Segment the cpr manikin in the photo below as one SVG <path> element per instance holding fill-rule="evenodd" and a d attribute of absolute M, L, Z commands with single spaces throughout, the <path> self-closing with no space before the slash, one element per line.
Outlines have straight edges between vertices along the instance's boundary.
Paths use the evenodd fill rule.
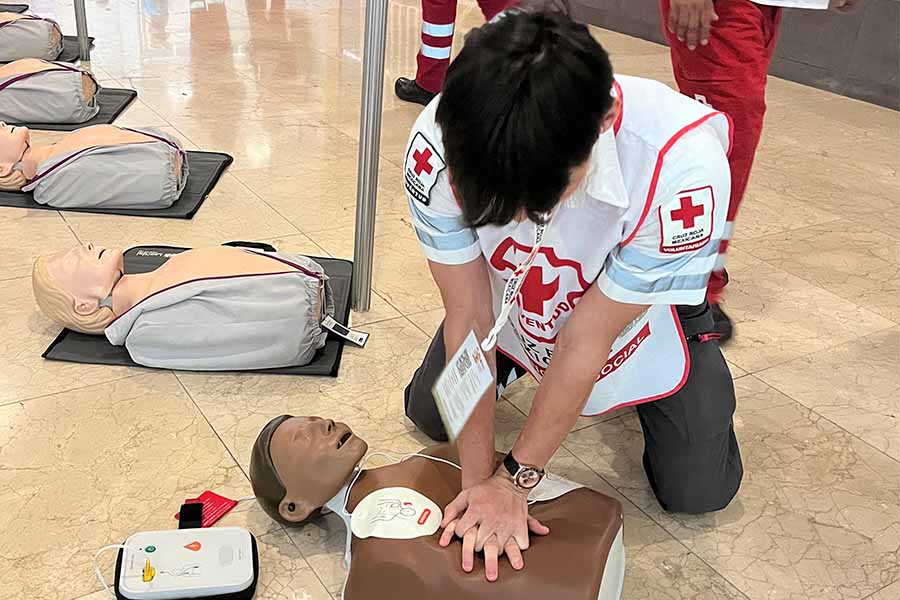
<path fill-rule="evenodd" d="M 35 300 L 43 313 L 56 322 L 80 333 L 104 335 L 112 345 L 125 346 L 134 362 L 144 366 L 189 370 L 249 370 L 304 365 L 325 344 L 327 333 L 320 325 L 322 318 L 333 313 L 331 294 L 323 268 L 308 257 L 222 246 L 193 249 L 173 256 L 153 272 L 123 275 L 123 251 L 95 246 L 89 243 L 69 251 L 39 258 L 35 263 L 32 278 Z"/>
<path fill-rule="evenodd" d="M 35 202 L 57 208 L 109 208 L 154 209 L 170 207 L 180 196 L 188 178 L 188 165 L 179 140 L 166 133 L 149 129 L 133 129 L 107 125 L 89 126 L 70 133 L 54 144 L 42 146 L 32 144 L 29 129 L 0 124 L 0 190 L 32 191 Z"/>
<path fill-rule="evenodd" d="M 21 14 L 4 12 L 0 12 L 0 62 L 10 62 L 24 58 L 35 58 L 47 60 L 55 60 L 62 51 L 62 34 L 58 24 L 52 20 L 25 13 Z"/>
<path fill-rule="evenodd" d="M 434 446 L 393 465 L 364 470 L 358 467 L 368 449 L 366 442 L 355 436 L 347 425 L 314 417 L 281 416 L 269 422 L 258 436 L 251 455 L 250 478 L 258 502 L 269 515 L 283 524 L 301 524 L 316 517 L 324 506 L 342 517 L 347 525 L 347 555 L 348 571 L 343 600 L 363 600 L 386 598 L 393 600 L 518 600 L 525 598 L 552 598 L 556 600 L 612 600 L 620 597 L 624 573 L 624 552 L 622 542 L 622 507 L 615 499 L 550 475 L 530 495 L 530 513 L 550 528 L 549 536 L 534 536 L 526 553 L 526 567 L 518 572 L 502 560 L 498 581 L 489 583 L 476 567 L 470 574 L 461 570 L 457 541 L 445 548 L 438 544 L 443 509 L 462 490 L 457 452 L 449 445 Z"/>
<path fill-rule="evenodd" d="M 96 96 L 100 87 L 90 73 L 73 65 L 29 58 L 20 60 L 0 66 L 0 121 L 27 123 L 54 123 L 58 124 L 83 123 L 95 117 L 100 109 Z"/>

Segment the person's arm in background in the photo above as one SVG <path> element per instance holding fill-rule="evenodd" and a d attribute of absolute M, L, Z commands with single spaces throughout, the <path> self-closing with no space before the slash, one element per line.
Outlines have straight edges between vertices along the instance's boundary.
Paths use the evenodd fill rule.
<path fill-rule="evenodd" d="M 484 340 L 493 325 L 492 292 L 487 268 L 484 257 L 480 256 L 473 261 L 460 265 L 449 265 L 428 261 L 434 279 L 440 290 L 445 311 L 444 330 L 444 342 L 447 362 L 451 359 L 471 330 L 478 341 Z M 462 485 L 464 489 L 480 483 L 492 475 L 494 470 L 494 420 L 496 401 L 496 386 L 492 385 L 484 395 L 461 432 L 457 441 L 462 470 Z M 496 353 L 494 349 L 484 354 L 496 379 Z"/>

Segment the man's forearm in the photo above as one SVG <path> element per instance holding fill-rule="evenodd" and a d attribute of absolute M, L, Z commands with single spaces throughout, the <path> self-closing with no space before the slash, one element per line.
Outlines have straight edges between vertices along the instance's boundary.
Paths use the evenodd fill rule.
<path fill-rule="evenodd" d="M 467 488 L 486 480 L 494 471 L 494 421 L 496 402 L 496 385 L 492 385 L 479 402 L 459 436 L 457 442 L 462 470 L 462 488 Z M 453 356 L 472 328 L 472 322 L 461 320 L 457 324 L 454 319 L 447 317 L 444 329 L 444 338 L 447 362 Z M 478 340 L 484 339 L 491 326 L 489 318 L 484 318 L 482 323 L 476 323 L 474 329 Z M 496 379 L 496 354 L 493 350 L 484 354 Z"/>
<path fill-rule="evenodd" d="M 609 354 L 612 341 L 595 345 L 587 352 L 576 347 L 557 347 L 552 360 L 537 390 L 529 416 L 513 448 L 514 455 L 520 463 L 543 468 L 564 441 L 580 414 L 591 391 L 596 383 L 597 376 Z"/>

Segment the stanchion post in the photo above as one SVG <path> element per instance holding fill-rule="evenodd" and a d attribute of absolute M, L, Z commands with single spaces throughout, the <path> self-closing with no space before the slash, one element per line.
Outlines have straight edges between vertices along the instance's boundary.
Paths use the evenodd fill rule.
<path fill-rule="evenodd" d="M 364 39 L 359 148 L 353 277 L 352 284 L 352 307 L 361 313 L 369 310 L 371 297 L 375 222 L 380 144 L 382 102 L 387 20 L 387 0 L 367 0 Z"/>
<path fill-rule="evenodd" d="M 74 0 L 75 15 L 77 36 L 79 45 L 79 56 L 80 60 L 86 68 L 90 66 L 90 44 L 84 0 Z"/>

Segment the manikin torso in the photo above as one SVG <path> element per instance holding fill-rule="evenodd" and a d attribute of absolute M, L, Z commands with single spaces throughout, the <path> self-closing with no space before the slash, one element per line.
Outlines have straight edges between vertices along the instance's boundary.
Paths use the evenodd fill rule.
<path fill-rule="evenodd" d="M 13 76 L 40 72 L 60 68 L 52 62 L 31 58 L 25 58 L 4 65 L 0 65 L 0 81 Z M 85 72 L 82 76 L 84 98 L 91 98 L 96 92 L 96 86 L 93 79 Z"/>
<path fill-rule="evenodd" d="M 524 553 L 525 569 L 515 572 L 503 558 L 498 581 L 490 584 L 484 579 L 483 561 L 476 559 L 476 569 L 467 574 L 460 567 L 461 546 L 458 540 L 445 549 L 438 545 L 440 532 L 412 539 L 352 538 L 350 550 L 352 558 L 343 600 L 520 600 L 526 598 L 550 598 L 561 600 L 595 600 L 601 598 L 618 598 L 621 582 L 621 505 L 613 499 L 586 488 L 578 488 L 552 500 L 532 504 L 530 513 L 551 529 L 547 537 L 531 536 L 531 548 Z M 375 490 L 391 487 L 411 488 L 427 497 L 442 510 L 461 490 L 460 472 L 451 466 L 418 456 L 394 465 L 363 471 L 351 490 L 346 509 L 351 513 L 364 498 Z M 445 445 L 427 449 L 422 452 L 458 463 L 456 451 Z M 609 554 L 614 556 L 607 571 L 607 583 L 599 596 Z M 343 491 L 337 497 L 342 503 Z"/>
<path fill-rule="evenodd" d="M 34 178 L 38 171 L 38 166 L 43 162 L 51 158 L 72 152 L 96 146 L 120 145 L 125 144 L 155 142 L 159 140 L 142 133 L 125 129 L 112 125 L 97 125 L 76 130 L 50 146 L 32 147 L 24 156 L 22 160 L 22 168 L 28 180 Z M 181 171 L 179 165 L 176 172 Z"/>
<path fill-rule="evenodd" d="M 334 304 L 323 267 L 307 256 L 255 251 L 232 247 L 211 247 L 173 253 L 149 272 L 122 275 L 125 265 L 123 252 L 87 245 L 39 261 L 32 279 L 36 301 L 46 315 L 63 325 L 88 334 L 104 335 L 113 346 L 124 346 L 134 364 L 150 367 L 207 371 L 264 369 L 307 365 L 326 342 L 328 331 L 322 327 L 322 316 L 334 314 Z"/>
<path fill-rule="evenodd" d="M 142 300 L 162 290 L 168 289 L 183 283 L 199 279 L 248 275 L 256 275 L 280 273 L 300 270 L 294 266 L 256 253 L 233 247 L 222 246 L 193 249 L 173 256 L 157 269 L 148 273 L 124 276 L 112 290 L 113 312 L 118 315 L 125 312 Z"/>
<path fill-rule="evenodd" d="M 51 20 L 41 18 L 25 13 L 16 13 L 0 12 L 0 39 L 2 43 L 0 47 L 0 61 L 9 62 L 24 58 L 40 58 L 52 60 L 58 56 L 62 48 L 62 34 L 57 24 Z"/>
<path fill-rule="evenodd" d="M 21 19 L 29 15 L 22 13 L 0 12 L 0 24 L 4 23 L 13 22 Z"/>

